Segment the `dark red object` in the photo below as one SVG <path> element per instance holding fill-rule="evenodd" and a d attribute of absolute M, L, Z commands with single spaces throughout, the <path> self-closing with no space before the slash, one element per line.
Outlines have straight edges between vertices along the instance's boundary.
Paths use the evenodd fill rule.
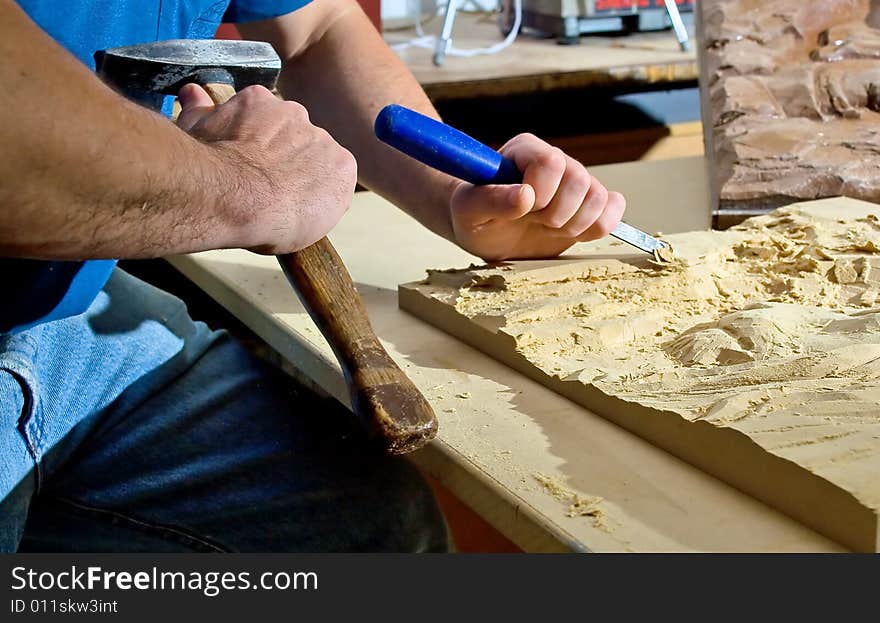
<path fill-rule="evenodd" d="M 381 19 L 381 0 L 357 0 L 366 14 L 379 32 L 382 32 Z"/>
<path fill-rule="evenodd" d="M 215 38 L 220 39 L 242 39 L 236 28 L 233 24 L 221 24 L 218 29 L 215 35 Z"/>

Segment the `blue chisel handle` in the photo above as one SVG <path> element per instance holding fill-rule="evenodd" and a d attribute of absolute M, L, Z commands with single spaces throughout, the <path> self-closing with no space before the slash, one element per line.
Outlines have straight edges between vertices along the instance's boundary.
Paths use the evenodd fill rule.
<path fill-rule="evenodd" d="M 377 138 L 428 166 L 476 185 L 497 184 L 514 184 L 522 182 L 522 175 L 513 161 L 466 134 L 434 119 L 399 105 L 391 104 L 382 109 L 376 119 L 374 129 Z"/>
<path fill-rule="evenodd" d="M 497 184 L 516 184 L 522 182 L 522 175 L 513 161 L 462 132 L 431 118 L 399 105 L 393 104 L 382 109 L 376 119 L 374 129 L 376 136 L 384 142 L 428 166 L 476 185 Z M 621 221 L 610 234 L 647 253 L 663 248 L 667 243 L 657 239 Z"/>

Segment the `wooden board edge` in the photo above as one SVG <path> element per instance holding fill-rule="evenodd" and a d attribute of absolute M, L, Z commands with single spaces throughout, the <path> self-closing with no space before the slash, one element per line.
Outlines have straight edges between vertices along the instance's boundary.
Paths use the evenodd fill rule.
<path fill-rule="evenodd" d="M 449 81 L 422 81 L 421 86 L 433 103 L 478 97 L 497 97 L 548 92 L 558 90 L 592 88 L 626 88 L 650 86 L 665 84 L 697 83 L 699 73 L 697 61 L 692 59 L 683 59 L 679 61 L 660 62 L 648 65 L 623 64 L 607 68 L 594 68 L 557 72 L 549 72 L 511 76 L 499 76 L 482 79 L 472 79 Z"/>
<path fill-rule="evenodd" d="M 560 394 L 684 461 L 776 509 L 805 525 L 855 551 L 862 552 L 880 552 L 878 516 L 858 501 L 852 494 L 823 478 L 807 471 L 795 463 L 766 451 L 745 434 L 729 428 L 719 428 L 705 421 L 689 422 L 673 412 L 657 411 L 604 394 L 597 389 L 551 377 L 540 371 L 521 355 L 511 355 L 513 347 L 505 346 L 499 336 L 477 325 L 421 291 L 422 285 L 417 282 L 398 286 L 398 301 L 401 308 Z M 766 474 L 775 474 L 778 478 L 772 484 Z"/>
<path fill-rule="evenodd" d="M 408 456 L 413 463 L 431 475 L 511 541 L 526 551 L 556 553 L 588 551 L 571 535 L 548 521 L 524 500 L 507 491 L 454 449 L 440 440 L 436 440 L 421 450 Z M 270 314 L 245 312 L 255 307 L 234 285 L 201 266 L 197 257 L 185 255 L 167 258 L 168 263 L 239 319 L 294 367 L 309 362 L 309 373 L 297 371 L 296 378 L 305 377 L 350 409 L 350 397 L 339 365 L 303 340 L 290 339 L 290 328 Z"/>
<path fill-rule="evenodd" d="M 434 478 L 499 532 L 526 552 L 547 553 L 581 553 L 590 552 L 582 543 L 556 525 L 550 522 L 527 502 L 493 479 L 472 463 L 469 459 L 441 440 L 436 440 L 427 446 L 408 456 L 416 465 Z"/>

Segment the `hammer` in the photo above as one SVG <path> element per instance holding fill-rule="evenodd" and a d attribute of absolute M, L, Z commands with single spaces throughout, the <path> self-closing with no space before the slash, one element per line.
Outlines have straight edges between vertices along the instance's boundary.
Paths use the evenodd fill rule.
<path fill-rule="evenodd" d="M 329 240 L 325 237 L 309 247 L 277 258 L 300 299 L 332 348 L 342 368 L 350 393 L 353 411 L 375 441 L 389 454 L 403 454 L 419 448 L 436 436 L 437 421 L 432 409 L 420 392 L 389 356 L 375 335 L 360 297 L 344 264 Z M 95 54 L 97 70 L 103 80 L 133 98 L 161 105 L 160 95 L 174 95 L 187 83 L 197 83 L 208 92 L 215 104 L 223 104 L 237 91 L 251 84 L 274 88 L 282 63 L 271 45 L 261 42 L 213 40 L 169 40 L 103 50 Z"/>

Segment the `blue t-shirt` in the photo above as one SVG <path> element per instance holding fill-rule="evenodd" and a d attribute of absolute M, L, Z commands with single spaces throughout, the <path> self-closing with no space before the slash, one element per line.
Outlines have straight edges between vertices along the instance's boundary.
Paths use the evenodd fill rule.
<path fill-rule="evenodd" d="M 158 40 L 182 38 L 195 39 L 211 38 L 221 21 L 236 23 L 270 18 L 291 12 L 307 4 L 310 0 L 70 0 L 65 2 L 48 0 L 16 0 L 32 19 L 60 44 L 94 70 L 93 54 L 96 50 Z M 80 262 L 28 260 L 13 258 L 0 258 L 0 279 L 6 300 L 0 307 L 0 334 L 18 332 L 38 324 L 78 314 L 85 311 L 106 282 L 116 264 L 116 260 L 95 260 Z"/>

